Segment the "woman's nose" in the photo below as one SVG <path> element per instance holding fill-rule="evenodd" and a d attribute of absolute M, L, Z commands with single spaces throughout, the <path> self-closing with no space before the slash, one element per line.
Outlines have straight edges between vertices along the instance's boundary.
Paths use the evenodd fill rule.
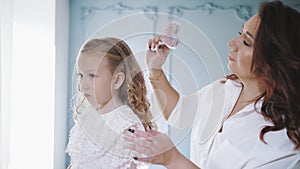
<path fill-rule="evenodd" d="M 235 40 L 237 39 L 233 39 L 228 42 L 228 47 L 232 48 L 231 49 L 231 51 L 237 51 L 237 47 L 235 43 Z"/>

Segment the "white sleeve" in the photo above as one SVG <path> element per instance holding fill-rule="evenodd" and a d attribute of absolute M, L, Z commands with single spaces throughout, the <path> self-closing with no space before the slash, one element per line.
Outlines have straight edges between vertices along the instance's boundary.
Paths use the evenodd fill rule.
<path fill-rule="evenodd" d="M 206 122 L 202 120 L 209 120 L 209 128 L 213 128 L 217 123 L 219 121 L 217 117 L 221 115 L 223 108 L 225 95 L 224 97 L 224 84 L 220 83 L 220 80 L 216 80 L 216 81 L 204 87 L 200 90 L 188 96 L 180 96 L 178 101 L 175 107 L 171 113 L 168 119 L 168 123 L 173 126 L 179 128 L 191 128 L 194 124 L 204 122 Z M 213 107 L 213 101 L 215 105 L 219 105 Z M 210 119 L 207 115 L 211 115 Z"/>
<path fill-rule="evenodd" d="M 199 99 L 201 94 L 201 90 L 189 96 L 180 96 L 177 103 L 175 107 L 171 113 L 167 121 L 172 126 L 179 128 L 188 128 L 192 127 L 198 107 L 199 103 Z"/>
<path fill-rule="evenodd" d="M 288 168 L 289 169 L 299 169 L 300 167 L 300 152 L 298 152 L 298 156 L 297 157 L 291 164 Z"/>

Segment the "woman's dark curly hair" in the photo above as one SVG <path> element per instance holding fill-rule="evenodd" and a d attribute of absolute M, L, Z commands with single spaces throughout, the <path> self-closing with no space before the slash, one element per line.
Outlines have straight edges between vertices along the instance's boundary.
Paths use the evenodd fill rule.
<path fill-rule="evenodd" d="M 300 13 L 293 9 L 283 4 L 279 1 L 273 1 L 271 2 L 263 2 L 260 6 L 258 15 L 260 18 L 260 24 L 258 28 L 254 44 L 254 49 L 253 54 L 251 72 L 258 78 L 265 88 L 265 93 L 260 97 L 264 97 L 264 99 L 261 110 L 261 114 L 267 119 L 273 122 L 274 126 L 266 126 L 261 130 L 260 137 L 264 142 L 264 134 L 271 131 L 276 131 L 286 129 L 289 138 L 295 145 L 295 149 L 300 149 Z"/>
<path fill-rule="evenodd" d="M 261 98 L 264 98 L 261 110 L 256 110 L 260 113 L 267 119 L 273 122 L 274 126 L 266 126 L 261 130 L 260 139 L 265 142 L 264 139 L 264 134 L 271 131 L 276 131 L 286 129 L 289 138 L 295 145 L 295 149 L 300 149 L 300 13 L 278 1 L 274 1 L 270 2 L 263 2 L 260 6 L 258 15 L 260 18 L 260 22 L 255 39 L 251 69 L 252 74 L 265 86 L 265 92 L 254 100 L 256 105 Z M 238 78 L 234 73 L 225 78 L 234 80 Z"/>

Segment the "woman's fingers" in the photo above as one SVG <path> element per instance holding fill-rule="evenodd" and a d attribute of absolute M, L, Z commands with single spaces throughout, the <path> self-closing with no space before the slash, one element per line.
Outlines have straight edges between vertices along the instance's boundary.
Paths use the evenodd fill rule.
<path fill-rule="evenodd" d="M 134 133 L 135 136 L 140 137 L 147 139 L 151 139 L 152 137 L 157 135 L 162 133 L 152 130 L 148 129 L 150 130 L 147 130 L 147 132 L 142 131 L 138 130 L 137 129 Z"/>
<path fill-rule="evenodd" d="M 165 152 L 168 151 L 174 147 L 173 143 L 172 142 L 169 137 L 165 134 L 160 132 L 148 129 L 147 132 L 142 131 L 138 130 L 134 131 L 134 133 L 129 133 L 132 135 L 131 136 L 125 137 L 125 140 L 127 140 L 127 147 L 143 154 L 149 155 L 150 156 L 154 156 Z"/>
<path fill-rule="evenodd" d="M 174 151 L 171 150 L 176 150 L 172 141 L 167 135 L 158 131 L 152 130 L 148 128 L 147 127 L 146 132 L 138 130 L 130 131 L 127 130 L 125 133 L 125 138 L 126 142 L 125 143 L 125 147 L 130 149 L 133 151 L 140 153 L 140 155 L 138 155 L 134 156 L 134 159 L 139 161 L 156 164 L 164 164 L 172 159 L 173 155 L 172 155 Z"/>
<path fill-rule="evenodd" d="M 162 66 L 165 62 L 168 56 L 169 52 L 170 49 L 164 44 L 163 44 L 161 40 L 161 36 L 156 36 L 152 39 L 149 39 L 148 42 L 148 46 L 149 50 L 147 50 L 146 55 L 146 63 L 148 68 L 155 69 L 161 69 Z"/>
<path fill-rule="evenodd" d="M 143 162 L 155 164 L 157 164 L 156 156 L 153 156 L 149 157 L 137 158 L 136 160 Z"/>
<path fill-rule="evenodd" d="M 163 43 L 162 44 L 161 36 L 156 36 L 152 39 L 149 39 L 148 42 L 148 47 L 151 51 L 156 52 L 159 50 L 165 51 L 163 52 L 166 53 L 170 50 L 168 47 L 168 46 Z"/>
<path fill-rule="evenodd" d="M 159 57 L 167 57 L 169 53 L 170 49 L 165 45 L 164 44 L 160 44 L 157 49 L 156 52 L 157 53 Z"/>
<path fill-rule="evenodd" d="M 152 44 L 158 45 L 161 40 L 161 38 L 160 40 L 161 36 L 156 36 L 154 37 L 152 42 L 154 43 Z"/>
<path fill-rule="evenodd" d="M 151 51 L 155 51 L 155 50 L 159 44 L 160 40 L 160 36 L 155 36 L 153 39 L 149 39 L 148 42 L 148 47 Z"/>
<path fill-rule="evenodd" d="M 151 50 L 152 44 L 152 39 L 149 39 L 148 42 L 148 46 L 149 50 Z"/>

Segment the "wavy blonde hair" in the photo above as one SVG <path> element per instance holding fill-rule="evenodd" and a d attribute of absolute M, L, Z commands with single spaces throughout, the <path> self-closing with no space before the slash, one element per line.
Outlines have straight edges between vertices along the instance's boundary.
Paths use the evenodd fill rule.
<path fill-rule="evenodd" d="M 106 37 L 108 38 L 90 39 L 84 44 L 80 50 L 79 54 L 87 52 L 94 52 L 108 59 L 110 67 L 112 74 L 123 72 L 125 76 L 125 80 L 119 90 L 119 96 L 134 112 L 139 118 L 143 125 L 145 129 L 149 126 L 152 129 L 156 128 L 155 124 L 152 121 L 152 115 L 150 111 L 150 104 L 146 96 L 147 91 L 143 74 L 140 67 L 131 50 L 127 44 L 123 40 L 116 38 L 110 37 Z M 77 100 L 76 112 L 79 113 L 80 105 L 81 107 L 85 99 Z"/>

